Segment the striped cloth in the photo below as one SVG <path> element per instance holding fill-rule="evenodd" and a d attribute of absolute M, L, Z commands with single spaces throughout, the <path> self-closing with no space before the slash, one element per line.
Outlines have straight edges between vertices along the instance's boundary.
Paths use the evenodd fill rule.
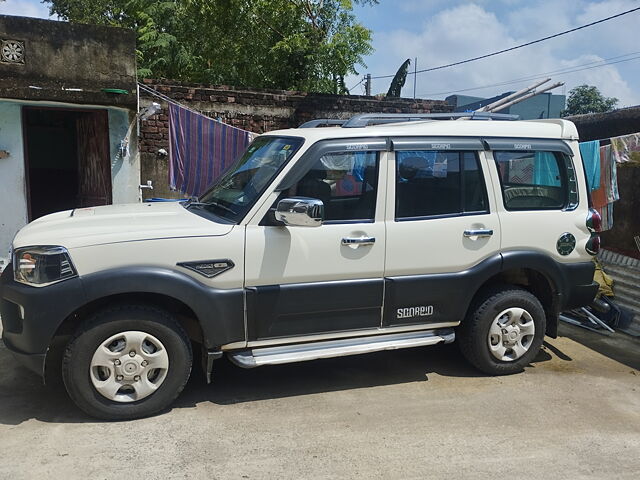
<path fill-rule="evenodd" d="M 179 191 L 189 196 L 198 196 L 234 162 L 246 149 L 253 137 L 252 133 L 211 119 L 200 114 L 170 103 L 169 108 L 169 185 L 170 189 Z"/>

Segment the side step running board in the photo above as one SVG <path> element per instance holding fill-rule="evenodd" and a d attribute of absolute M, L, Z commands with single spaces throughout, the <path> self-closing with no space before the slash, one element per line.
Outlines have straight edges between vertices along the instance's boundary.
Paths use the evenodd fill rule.
<path fill-rule="evenodd" d="M 377 351 L 433 345 L 440 343 L 451 343 L 456 338 L 453 329 L 440 329 L 440 330 L 360 337 L 337 340 L 289 345 L 274 347 L 257 348 L 228 353 L 229 359 L 235 364 L 243 368 L 251 368 L 263 365 L 291 363 L 326 358 L 368 353 Z"/>

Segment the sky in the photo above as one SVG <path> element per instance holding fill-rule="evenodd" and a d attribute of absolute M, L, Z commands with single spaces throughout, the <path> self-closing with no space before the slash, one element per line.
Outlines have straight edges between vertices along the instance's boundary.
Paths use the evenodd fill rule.
<path fill-rule="evenodd" d="M 358 66 L 358 75 L 350 75 L 345 81 L 354 94 L 363 94 L 362 76 L 368 72 L 374 76 L 393 75 L 404 60 L 417 58 L 418 69 L 438 66 L 493 52 L 566 30 L 640 6 L 640 0 L 379 0 L 379 4 L 356 6 L 354 12 L 361 23 L 372 30 L 374 53 L 365 59 L 366 66 Z M 536 82 L 533 78 L 549 76 L 555 81 L 565 81 L 565 86 L 557 88 L 554 93 L 565 93 L 580 84 L 596 85 L 605 96 L 618 98 L 620 107 L 640 104 L 640 44 L 636 33 L 640 24 L 640 11 L 619 18 L 531 46 L 463 65 L 416 75 L 416 96 L 420 98 L 441 99 L 455 93 L 481 97 L 490 97 L 506 91 L 518 90 Z M 7 0 L 0 3 L 0 13 L 48 18 L 48 9 L 38 0 Z M 386 93 L 391 79 L 372 79 L 372 93 Z M 413 75 L 409 75 L 401 94 L 406 97 L 413 97 Z M 603 65 L 605 61 L 618 63 Z M 582 71 L 565 72 L 570 69 Z"/>
<path fill-rule="evenodd" d="M 566 30 L 640 6 L 639 0 L 380 0 L 379 6 L 359 6 L 354 10 L 360 22 L 373 31 L 373 45 L 376 51 L 366 59 L 366 68 L 360 67 L 359 73 L 370 73 L 374 76 L 393 74 L 406 58 L 418 58 L 418 69 L 438 66 L 497 51 Z M 619 18 L 531 46 L 463 65 L 417 75 L 416 96 L 422 98 L 442 99 L 451 94 L 491 97 L 506 91 L 518 90 L 534 83 L 531 79 L 501 86 L 496 84 L 526 77 L 532 77 L 572 67 L 576 69 L 601 65 L 603 60 L 617 57 L 614 61 L 640 57 L 640 43 L 637 32 L 640 25 L 640 10 Z M 620 107 L 640 104 L 640 58 L 572 73 L 547 75 L 555 81 L 564 81 L 566 86 L 557 88 L 553 93 L 566 93 L 573 87 L 583 84 L 596 85 L 605 96 L 618 98 Z M 372 93 L 386 93 L 391 79 L 373 79 Z M 406 97 L 413 97 L 413 75 L 410 75 L 401 94 Z M 348 89 L 359 82 L 361 77 L 352 76 L 347 83 Z M 351 93 L 362 94 L 362 83 Z M 482 89 L 466 90 L 490 85 Z"/>

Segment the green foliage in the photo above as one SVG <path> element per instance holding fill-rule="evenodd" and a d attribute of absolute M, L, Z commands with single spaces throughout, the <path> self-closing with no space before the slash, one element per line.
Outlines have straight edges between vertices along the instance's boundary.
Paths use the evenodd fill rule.
<path fill-rule="evenodd" d="M 134 29 L 138 37 L 137 51 L 140 77 L 169 78 L 184 81 L 332 93 L 347 91 L 340 79 L 349 74 L 357 74 L 356 65 L 364 65 L 363 58 L 372 52 L 370 31 L 357 22 L 352 12 L 353 3 L 375 5 L 376 0 L 216 0 L 43 0 L 50 5 L 51 13 L 73 22 L 120 26 Z"/>
<path fill-rule="evenodd" d="M 567 108 L 562 112 L 561 116 L 608 112 L 614 109 L 618 102 L 617 98 L 603 96 L 596 86 L 581 85 L 572 89 L 569 93 L 567 104 Z"/>
<path fill-rule="evenodd" d="M 401 90 L 405 84 L 408 70 L 411 62 L 408 58 L 400 67 L 394 77 L 391 83 L 388 91 L 386 95 L 388 97 L 392 97 L 399 98 L 401 95 Z"/>

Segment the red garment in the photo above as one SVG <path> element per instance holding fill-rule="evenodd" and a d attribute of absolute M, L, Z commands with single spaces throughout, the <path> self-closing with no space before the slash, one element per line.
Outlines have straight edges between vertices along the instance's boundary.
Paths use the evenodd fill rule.
<path fill-rule="evenodd" d="M 591 194 L 592 198 L 593 206 L 599 210 L 606 206 L 608 202 L 606 187 L 607 183 L 609 165 L 608 164 L 608 159 L 610 162 L 610 156 L 607 160 L 606 149 L 604 152 L 605 147 L 600 147 L 600 155 L 601 159 L 600 166 L 600 186 L 597 190 L 592 190 Z"/>

